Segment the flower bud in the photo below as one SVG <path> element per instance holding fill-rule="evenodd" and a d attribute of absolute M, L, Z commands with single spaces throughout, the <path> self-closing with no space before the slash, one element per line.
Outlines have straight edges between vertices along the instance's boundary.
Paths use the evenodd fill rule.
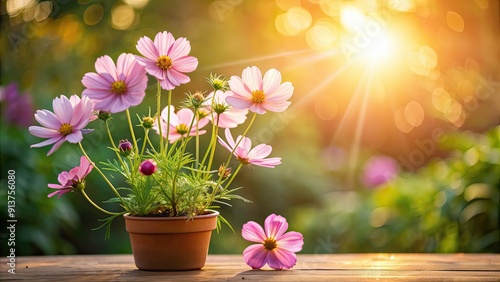
<path fill-rule="evenodd" d="M 125 157 L 130 155 L 132 151 L 132 144 L 126 139 L 122 139 L 124 140 L 120 140 L 118 147 L 119 152 L 122 156 L 126 156 Z"/>
<path fill-rule="evenodd" d="M 193 94 L 189 93 L 186 94 L 187 96 L 186 100 L 183 102 L 183 106 L 187 108 L 192 108 L 196 109 L 200 108 L 205 101 L 205 97 L 203 93 L 198 91 Z"/>
<path fill-rule="evenodd" d="M 148 117 L 143 117 L 142 121 L 142 125 L 145 129 L 149 129 L 153 127 L 155 121 L 153 117 L 147 116 Z"/>
<path fill-rule="evenodd" d="M 109 112 L 104 111 L 100 110 L 98 112 L 98 118 L 104 121 L 106 121 L 111 118 L 111 113 Z"/>
<path fill-rule="evenodd" d="M 224 180 L 231 176 L 231 169 L 230 167 L 226 168 L 224 165 L 220 165 L 219 169 L 218 170 L 218 174 L 220 178 L 221 176 L 222 180 Z"/>
<path fill-rule="evenodd" d="M 151 175 L 157 171 L 157 165 L 155 161 L 151 159 L 149 159 L 142 162 L 139 167 L 139 172 L 144 175 L 148 176 Z"/>
<path fill-rule="evenodd" d="M 218 75 L 214 74 L 210 74 L 210 76 L 207 80 L 208 83 L 213 87 L 215 91 L 220 90 L 224 91 L 229 90 L 228 84 L 228 80 L 223 76 Z"/>

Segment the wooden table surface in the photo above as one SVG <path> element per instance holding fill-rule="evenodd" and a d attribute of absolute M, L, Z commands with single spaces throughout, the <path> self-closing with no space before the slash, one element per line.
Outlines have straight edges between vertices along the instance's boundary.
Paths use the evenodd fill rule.
<path fill-rule="evenodd" d="M 434 281 L 438 280 L 469 281 L 500 281 L 500 254 L 349 254 L 315 255 L 299 254 L 297 264 L 292 270 L 274 271 L 266 266 L 261 270 L 253 270 L 245 264 L 241 255 L 209 255 L 205 267 L 199 271 L 167 272 L 141 271 L 135 267 L 132 255 L 93 255 L 59 256 L 16 257 L 15 274 L 8 273 L 7 258 L 0 259 L 2 265 L 1 269 L 0 280 L 65 281 L 240 281 L 248 280 L 265 281 L 353 281 L 380 280 L 407 281 Z"/>

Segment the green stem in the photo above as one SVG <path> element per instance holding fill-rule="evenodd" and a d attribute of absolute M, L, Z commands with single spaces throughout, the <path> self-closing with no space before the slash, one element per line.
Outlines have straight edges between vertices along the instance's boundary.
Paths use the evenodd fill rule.
<path fill-rule="evenodd" d="M 87 201 L 93 206 L 100 211 L 109 215 L 119 215 L 120 213 L 111 212 L 104 209 L 93 202 L 88 196 L 84 190 L 81 190 L 81 192 L 84 196 Z"/>
<path fill-rule="evenodd" d="M 124 171 L 128 171 L 119 153 L 119 150 L 116 146 L 110 130 L 109 127 L 108 121 L 106 119 L 105 124 L 106 130 L 108 134 L 109 139 L 117 158 L 120 162 Z"/>
<path fill-rule="evenodd" d="M 131 119 L 129 109 L 126 109 L 126 114 L 129 126 L 130 131 L 134 146 L 134 148 L 136 155 L 139 153 L 139 148 L 138 150 L 137 142 L 133 128 Z"/>
<path fill-rule="evenodd" d="M 169 90 L 167 94 L 167 107 L 168 111 L 167 122 L 166 142 L 165 147 L 165 152 L 168 152 L 169 141 L 170 125 L 170 107 L 172 103 L 172 90 Z"/>
<path fill-rule="evenodd" d="M 181 167 L 181 162 L 179 161 L 173 177 L 172 180 L 172 198 L 171 202 L 173 211 L 173 216 L 176 216 L 176 201 L 175 197 L 176 193 L 176 180 L 180 171 Z M 193 116 L 193 118 L 187 132 L 187 136 L 181 139 L 182 140 L 181 147 L 179 149 L 180 154 L 179 156 L 181 159 L 184 154 L 190 136 L 189 136 L 193 126 L 196 116 Z"/>
<path fill-rule="evenodd" d="M 143 147 L 142 145 L 141 153 L 139 154 L 143 155 L 146 147 L 146 143 L 147 144 L 149 140 L 148 136 L 149 130 L 149 128 L 145 129 L 144 130 L 144 138 L 145 138 L 143 142 Z"/>
<path fill-rule="evenodd" d="M 120 200 L 123 206 L 124 205 L 125 207 L 125 202 L 121 196 L 113 185 L 109 180 L 104 174 L 96 165 L 90 158 L 87 154 L 82 145 L 80 141 L 79 144 L 78 142 L 79 146 L 82 152 L 87 159 L 93 166 L 103 178 L 115 194 Z"/>
<path fill-rule="evenodd" d="M 217 117 L 215 125 L 215 130 L 212 135 L 212 139 L 210 143 L 211 147 L 210 148 L 210 155 L 209 162 L 207 166 L 207 171 L 211 171 L 211 167 L 213 162 L 213 160 L 215 153 L 217 143 L 216 139 L 218 135 L 218 131 L 219 127 L 218 128 L 219 120 L 219 116 L 221 115 L 217 115 Z"/>
<path fill-rule="evenodd" d="M 198 122 L 196 125 L 195 146 L 195 169 L 198 169 L 199 155 L 199 142 L 200 144 L 199 136 L 198 132 L 199 134 Z"/>
<path fill-rule="evenodd" d="M 157 120 L 159 133 L 160 139 L 160 147 L 159 149 L 160 155 L 163 151 L 163 137 L 162 132 L 161 113 L 161 87 L 159 79 L 157 82 Z M 167 142 L 168 144 L 168 139 Z"/>
<path fill-rule="evenodd" d="M 243 165 L 243 163 L 240 163 L 236 170 L 235 171 L 231 176 L 231 177 L 227 183 L 226 184 L 224 188 L 225 191 L 230 185 L 233 181 Z"/>

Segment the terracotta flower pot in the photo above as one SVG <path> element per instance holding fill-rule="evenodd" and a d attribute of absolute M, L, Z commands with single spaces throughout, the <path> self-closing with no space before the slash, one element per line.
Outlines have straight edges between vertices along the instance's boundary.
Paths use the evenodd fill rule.
<path fill-rule="evenodd" d="M 206 215 L 200 215 L 188 220 L 188 217 L 141 217 L 124 215 L 126 229 L 129 233 L 135 264 L 140 270 L 192 270 L 201 269 L 205 264 L 207 254 L 212 231 L 216 228 L 217 217 L 219 213 L 214 211 Z"/>

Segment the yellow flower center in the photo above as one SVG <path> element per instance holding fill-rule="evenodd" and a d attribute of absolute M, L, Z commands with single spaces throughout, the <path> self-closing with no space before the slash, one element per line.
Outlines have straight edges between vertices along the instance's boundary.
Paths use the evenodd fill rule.
<path fill-rule="evenodd" d="M 167 70 L 171 68 L 172 66 L 172 61 L 170 57 L 166 55 L 162 55 L 164 56 L 160 56 L 157 60 L 157 62 L 156 64 L 159 68 L 163 70 Z"/>
<path fill-rule="evenodd" d="M 237 157 L 238 161 L 243 164 L 249 164 L 249 159 L 247 158 Z"/>
<path fill-rule="evenodd" d="M 71 125 L 67 123 L 63 123 L 65 124 L 62 124 L 59 130 L 60 133 L 64 136 L 66 136 L 72 133 L 73 131 L 73 129 Z"/>
<path fill-rule="evenodd" d="M 112 87 L 111 88 L 112 92 L 113 92 L 117 94 L 123 94 L 125 93 L 127 89 L 127 85 L 122 81 L 116 81 L 112 83 Z"/>
<path fill-rule="evenodd" d="M 265 100 L 265 95 L 263 91 L 259 90 L 255 90 L 253 91 L 252 92 L 252 96 L 251 101 L 256 104 L 260 104 L 264 102 Z"/>
<path fill-rule="evenodd" d="M 265 249 L 269 250 L 273 250 L 273 249 L 277 248 L 277 243 L 275 239 L 271 238 L 267 238 L 267 240 L 266 238 L 263 244 L 265 248 Z"/>
<path fill-rule="evenodd" d="M 188 133 L 188 126 L 185 124 L 178 124 L 180 125 L 176 126 L 176 130 L 179 134 L 184 135 Z"/>

